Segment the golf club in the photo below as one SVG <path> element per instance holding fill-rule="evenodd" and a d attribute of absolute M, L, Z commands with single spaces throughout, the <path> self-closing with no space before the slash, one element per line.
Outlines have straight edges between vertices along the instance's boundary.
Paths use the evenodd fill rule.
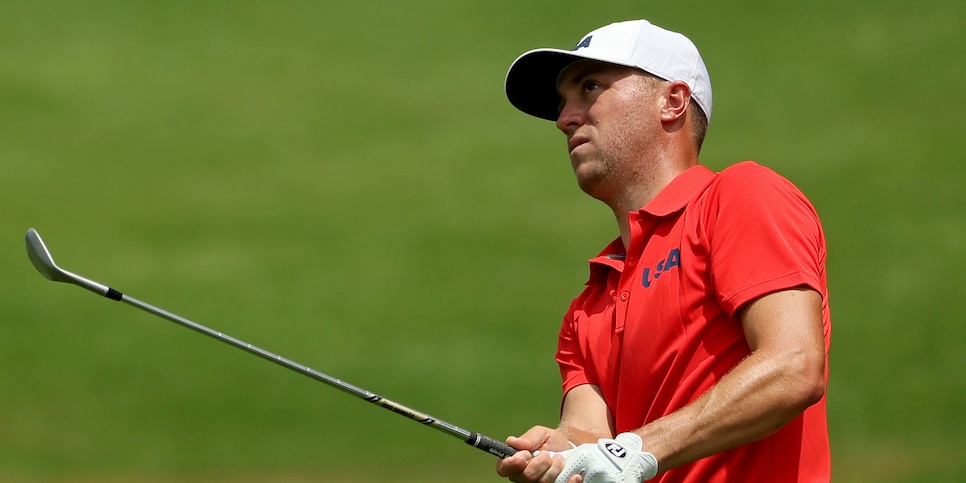
<path fill-rule="evenodd" d="M 504 459 L 517 452 L 514 448 L 479 433 L 469 431 L 384 398 L 380 396 L 260 348 L 123 294 L 115 289 L 83 277 L 58 267 L 37 231 L 31 227 L 26 233 L 26 245 L 29 258 L 36 269 L 46 278 L 52 281 L 76 285 L 113 300 L 124 302 L 133 306 L 224 342 L 333 387 L 460 439 L 472 446 Z"/>

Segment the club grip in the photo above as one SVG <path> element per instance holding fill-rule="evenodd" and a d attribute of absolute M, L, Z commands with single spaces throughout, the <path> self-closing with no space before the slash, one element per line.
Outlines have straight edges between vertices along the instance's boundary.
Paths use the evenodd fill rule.
<path fill-rule="evenodd" d="M 472 446 L 488 452 L 501 458 L 505 458 L 514 454 L 519 451 L 504 443 L 474 432 L 471 432 L 469 437 L 467 438 L 466 443 Z"/>

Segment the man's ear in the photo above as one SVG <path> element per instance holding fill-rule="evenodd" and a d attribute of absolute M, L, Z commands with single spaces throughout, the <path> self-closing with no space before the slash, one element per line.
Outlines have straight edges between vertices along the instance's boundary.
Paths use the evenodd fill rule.
<path fill-rule="evenodd" d="M 661 112 L 661 121 L 672 123 L 680 119 L 684 119 L 691 100 L 690 89 L 687 84 L 681 81 L 678 81 L 667 84 L 665 88 L 664 103 Z"/>

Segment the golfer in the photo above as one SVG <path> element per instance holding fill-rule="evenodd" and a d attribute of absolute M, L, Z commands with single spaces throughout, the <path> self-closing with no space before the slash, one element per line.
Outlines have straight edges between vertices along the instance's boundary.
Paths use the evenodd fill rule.
<path fill-rule="evenodd" d="M 587 284 L 567 310 L 560 329 L 556 357 L 562 377 L 563 400 L 557 428 L 536 426 L 506 442 L 521 452 L 498 463 L 497 474 L 514 482 L 749 482 L 813 482 L 830 480 L 830 459 L 825 402 L 831 329 L 826 278 L 826 244 L 818 216 L 806 197 L 791 182 L 755 162 L 741 162 L 716 173 L 699 163 L 699 153 L 712 113 L 712 90 L 707 69 L 694 44 L 684 36 L 640 20 L 611 24 L 583 36 L 572 50 L 540 49 L 524 53 L 509 67 L 505 90 L 511 103 L 526 114 L 553 121 L 565 136 L 572 168 L 581 190 L 611 207 L 620 235 L 590 260 Z"/>

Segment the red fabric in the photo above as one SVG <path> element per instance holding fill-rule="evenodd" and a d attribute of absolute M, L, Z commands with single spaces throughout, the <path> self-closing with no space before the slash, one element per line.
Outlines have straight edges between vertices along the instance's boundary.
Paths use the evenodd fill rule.
<path fill-rule="evenodd" d="M 750 161 L 735 165 L 717 174 L 699 165 L 678 176 L 641 210 L 629 214 L 632 232 L 628 253 L 618 238 L 589 263 L 591 274 L 585 289 L 571 304 L 560 330 L 557 357 L 562 376 L 564 393 L 581 384 L 599 385 L 615 419 L 617 433 L 639 428 L 694 401 L 750 353 L 741 325 L 733 316 L 742 305 L 762 295 L 799 286 L 808 286 L 822 294 L 826 351 L 831 331 L 825 268 L 826 247 L 823 232 L 813 207 L 796 187 L 772 171 Z M 772 436 L 757 442 L 662 473 L 655 482 L 796 482 L 829 481 L 830 458 L 824 398 Z"/>

